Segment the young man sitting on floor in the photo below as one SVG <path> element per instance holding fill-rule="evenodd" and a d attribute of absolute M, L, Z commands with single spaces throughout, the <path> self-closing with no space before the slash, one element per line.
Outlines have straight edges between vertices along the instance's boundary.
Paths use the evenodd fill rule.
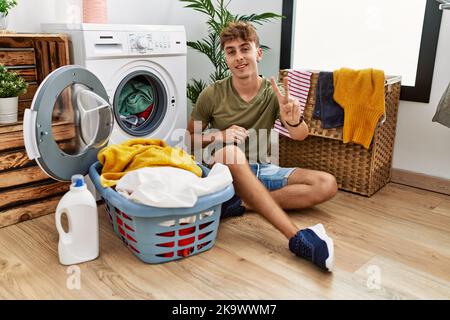
<path fill-rule="evenodd" d="M 331 199 L 338 192 L 335 178 L 328 173 L 300 168 L 283 168 L 270 163 L 260 150 L 270 146 L 270 131 L 278 117 L 294 140 L 304 140 L 308 134 L 308 128 L 301 114 L 298 101 L 289 97 L 289 92 L 286 77 L 284 83 L 284 94 L 280 91 L 273 78 L 268 80 L 258 75 L 258 63 L 262 58 L 262 52 L 256 32 L 252 25 L 242 22 L 233 22 L 221 34 L 221 44 L 231 76 L 208 86 L 200 95 L 192 112 L 188 127 L 192 144 L 201 148 L 214 145 L 216 150 L 211 161 L 222 163 L 228 166 L 233 177 L 236 195 L 222 206 L 222 218 L 240 215 L 250 209 L 260 214 L 279 230 L 289 241 L 289 249 L 295 254 L 311 261 L 322 269 L 331 271 L 334 259 L 333 241 L 326 233 L 322 223 L 302 230 L 293 223 L 283 209 L 297 209 L 309 207 Z M 246 146 L 247 141 L 258 141 L 258 147 Z M 208 126 L 217 130 L 209 133 L 203 132 Z M 255 133 L 256 140 L 250 139 L 251 133 Z M 241 150 L 245 144 L 245 153 Z"/>

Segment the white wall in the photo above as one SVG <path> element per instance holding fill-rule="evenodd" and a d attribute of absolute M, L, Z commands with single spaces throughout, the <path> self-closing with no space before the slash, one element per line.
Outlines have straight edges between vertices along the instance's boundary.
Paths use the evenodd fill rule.
<path fill-rule="evenodd" d="M 405 101 L 401 101 L 400 103 L 393 163 L 394 168 L 398 168 L 444 178 L 450 179 L 450 129 L 438 123 L 430 122 L 436 110 L 437 105 L 450 80 L 450 10 L 444 10 L 441 25 L 431 92 L 430 101 L 428 104 Z"/>
<path fill-rule="evenodd" d="M 55 17 L 55 0 L 18 0 L 18 6 L 10 10 L 9 17 L 9 24 L 8 29 L 13 30 L 19 32 L 40 32 L 40 23 L 46 21 L 54 21 Z"/>
<path fill-rule="evenodd" d="M 395 168 L 403 169 L 439 177 L 450 179 L 450 129 L 431 121 L 440 98 L 450 80 L 450 15 L 450 11 L 446 10 L 443 15 L 433 80 L 430 103 L 426 104 L 401 101 L 400 105 L 393 164 Z M 207 30 L 205 16 L 190 9 L 183 8 L 183 4 L 177 0 L 108 0 L 108 14 L 110 23 L 144 24 L 185 24 L 188 40 L 198 40 L 207 34 Z M 19 6 L 13 10 L 10 16 L 10 28 L 20 32 L 40 32 L 40 22 L 57 22 L 64 18 L 61 14 L 61 7 L 64 2 L 73 2 L 78 0 L 19 0 Z M 260 65 L 260 73 L 266 76 L 277 75 L 279 63 L 281 22 L 277 21 L 257 28 L 262 42 L 272 48 L 265 56 Z M 258 13 L 268 11 L 281 13 L 282 0 L 260 0 L 256 1 L 240 0 L 232 0 L 229 8 L 232 12 L 241 14 Z M 207 78 L 212 69 L 207 59 L 201 55 L 190 50 L 188 54 L 188 78 Z"/>
<path fill-rule="evenodd" d="M 110 23 L 127 24 L 176 24 L 185 25 L 188 40 L 197 40 L 207 35 L 206 16 L 189 8 L 184 8 L 185 4 L 177 0 L 108 0 L 108 18 Z M 61 14 L 63 6 L 81 2 L 81 0 L 19 0 L 19 5 L 11 11 L 9 29 L 15 30 L 19 32 L 40 32 L 40 22 L 59 22 L 69 19 Z M 272 48 L 270 51 L 266 52 L 266 57 L 260 65 L 260 72 L 266 76 L 277 74 L 278 68 L 280 41 L 281 23 L 277 21 L 257 28 L 258 29 L 262 43 Z M 229 7 L 232 12 L 241 14 L 260 13 L 268 11 L 280 13 L 282 4 L 281 0 L 258 0 L 258 10 L 254 10 L 254 1 L 233 0 Z M 190 50 L 188 56 L 188 78 L 207 78 L 213 69 L 206 57 Z"/>

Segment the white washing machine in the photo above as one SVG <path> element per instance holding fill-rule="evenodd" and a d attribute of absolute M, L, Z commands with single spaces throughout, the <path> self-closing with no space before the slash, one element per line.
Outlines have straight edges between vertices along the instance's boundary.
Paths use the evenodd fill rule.
<path fill-rule="evenodd" d="M 24 111 L 24 140 L 27 153 L 30 159 L 34 159 L 44 172 L 54 179 L 61 181 L 70 181 L 73 174 L 87 174 L 90 166 L 96 161 L 98 151 L 107 144 L 118 143 L 135 138 L 156 138 L 164 140 L 171 146 L 183 146 L 186 121 L 186 43 L 184 26 L 96 25 L 92 24 L 70 25 L 53 24 L 43 26 L 47 32 L 61 32 L 70 34 L 72 43 L 74 65 L 64 66 L 50 73 L 42 82 L 33 98 L 31 108 Z M 144 91 L 145 94 L 132 96 L 131 102 L 144 102 L 144 106 L 151 101 L 146 118 L 135 124 L 129 120 L 137 114 L 124 115 L 120 110 L 120 101 L 129 95 L 120 96 L 126 89 L 134 93 Z M 95 190 L 88 180 L 88 186 L 95 195 Z M 130 85 L 138 82 L 139 86 Z"/>
<path fill-rule="evenodd" d="M 120 143 L 126 140 L 139 137 L 162 139 L 172 146 L 182 146 L 184 131 L 187 125 L 186 68 L 186 56 L 187 52 L 185 26 L 146 25 L 89 24 L 43 24 L 41 29 L 45 32 L 69 34 L 71 41 L 71 57 L 74 64 L 85 68 L 97 76 L 105 88 L 114 112 L 114 126 L 109 143 Z M 146 110 L 142 111 L 144 103 L 153 101 Z M 130 98 L 126 95 L 130 92 L 135 95 Z"/>

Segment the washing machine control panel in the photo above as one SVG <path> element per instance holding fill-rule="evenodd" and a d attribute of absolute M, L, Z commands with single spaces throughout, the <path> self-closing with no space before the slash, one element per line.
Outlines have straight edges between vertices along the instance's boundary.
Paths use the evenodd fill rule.
<path fill-rule="evenodd" d="M 129 45 L 131 53 L 138 54 L 144 54 L 156 52 L 164 52 L 171 51 L 172 47 L 171 41 L 171 37 L 169 33 L 159 33 L 156 32 L 152 33 L 129 33 Z"/>

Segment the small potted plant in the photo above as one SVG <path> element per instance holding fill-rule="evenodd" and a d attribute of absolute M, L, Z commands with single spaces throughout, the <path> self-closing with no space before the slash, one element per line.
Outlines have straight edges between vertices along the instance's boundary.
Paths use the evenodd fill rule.
<path fill-rule="evenodd" d="M 12 123 L 17 122 L 18 118 L 18 97 L 26 92 L 27 84 L 23 78 L 13 72 L 9 72 L 3 65 L 0 65 L 0 124 L 8 124 Z"/>
<path fill-rule="evenodd" d="M 1 30 L 5 30 L 7 28 L 8 22 L 7 17 L 10 9 L 11 9 L 17 5 L 17 1 L 15 0 L 0 0 L 0 28 Z"/>

